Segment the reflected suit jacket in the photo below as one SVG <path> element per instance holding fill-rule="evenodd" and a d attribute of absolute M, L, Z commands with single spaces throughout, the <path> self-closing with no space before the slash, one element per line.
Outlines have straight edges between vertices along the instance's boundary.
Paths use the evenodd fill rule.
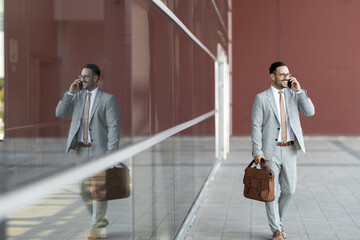
<path fill-rule="evenodd" d="M 94 151 L 95 157 L 99 157 L 107 153 L 115 150 L 119 148 L 120 128 L 120 117 L 118 104 L 116 99 L 114 96 L 103 91 L 99 88 L 94 100 L 92 108 L 89 117 L 89 125 L 92 147 Z M 85 110 L 85 104 L 87 95 L 85 90 L 72 95 L 65 93 L 59 102 L 56 108 L 56 117 L 64 118 L 72 114 L 72 118 L 66 146 L 66 153 L 71 149 L 77 150 L 79 146 L 77 136 Z"/>
<path fill-rule="evenodd" d="M 252 153 L 253 157 L 260 155 L 264 155 L 267 160 L 271 160 L 273 156 L 277 141 L 280 129 L 281 119 L 278 113 L 273 93 L 270 86 L 269 89 L 256 95 L 252 111 Z M 288 89 L 284 89 L 284 94 L 287 114 L 288 114 L 289 123 L 295 135 L 295 143 L 296 149 L 300 149 L 305 153 L 305 148 L 303 136 L 303 132 L 301 127 L 299 113 L 300 112 L 306 116 L 313 116 L 315 113 L 315 109 L 312 101 L 308 98 L 306 90 L 302 90 L 302 92 L 298 93 Z"/>

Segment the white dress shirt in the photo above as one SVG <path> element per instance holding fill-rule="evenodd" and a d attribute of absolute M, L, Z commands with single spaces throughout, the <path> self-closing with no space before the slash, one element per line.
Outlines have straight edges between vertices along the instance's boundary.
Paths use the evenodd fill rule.
<path fill-rule="evenodd" d="M 86 100 L 84 106 L 84 110 L 83 117 L 82 119 L 80 128 L 78 134 L 78 140 L 79 142 L 83 142 L 83 136 L 85 113 L 85 107 L 88 100 L 87 99 L 88 95 L 87 95 L 89 91 L 86 90 L 86 96 L 85 94 Z M 89 113 L 88 124 L 90 121 L 90 114 L 91 114 L 94 101 L 96 95 L 98 91 L 98 86 L 97 88 L 92 91 L 91 90 L 90 101 Z M 89 128 L 88 129 L 88 142 L 91 143 L 91 134 Z"/>
<path fill-rule="evenodd" d="M 87 90 L 85 90 L 86 92 L 85 96 L 86 100 L 85 100 L 83 116 L 81 123 L 80 128 L 77 135 L 78 141 L 79 142 L 83 142 L 83 131 L 84 127 L 85 111 L 85 107 L 88 100 L 88 95 L 87 95 L 89 91 Z M 88 121 L 90 122 L 90 116 L 92 109 L 95 97 L 98 91 L 98 87 L 92 91 L 91 92 L 90 100 L 89 115 Z M 91 142 L 91 136 L 89 128 L 88 129 L 88 140 L 90 144 Z M 67 91 L 67 94 L 71 95 L 75 95 L 73 94 Z"/>
<path fill-rule="evenodd" d="M 283 88 L 282 92 L 285 109 L 285 113 L 287 129 L 287 142 L 294 141 L 295 137 L 294 138 L 294 133 L 289 123 L 289 120 L 287 112 L 285 95 L 284 94 L 284 90 Z M 278 113 L 278 116 L 281 116 L 280 109 L 280 96 L 279 91 L 281 91 L 277 89 L 271 85 L 271 88 L 274 96 L 277 109 Z M 280 129 L 278 137 L 278 142 L 283 142 L 282 135 L 282 127 L 280 123 Z"/>

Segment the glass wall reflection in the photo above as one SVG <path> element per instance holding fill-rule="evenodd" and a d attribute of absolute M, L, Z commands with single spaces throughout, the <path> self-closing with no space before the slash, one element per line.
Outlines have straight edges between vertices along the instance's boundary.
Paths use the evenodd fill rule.
<path fill-rule="evenodd" d="M 134 239 L 173 239 L 179 230 L 191 208 L 199 192 L 211 170 L 215 161 L 214 154 L 215 138 L 207 136 L 205 137 L 179 133 L 133 158 L 133 176 L 134 235 Z M 189 130 L 196 133 L 196 129 L 202 128 L 214 119 L 210 119 Z"/>
<path fill-rule="evenodd" d="M 95 63 L 100 67 L 101 73 L 100 79 L 98 84 L 102 90 L 115 96 L 120 109 L 120 147 L 131 144 L 132 127 L 131 100 L 132 96 L 131 75 L 131 1 L 85 1 L 57 0 L 49 1 L 37 0 L 11 1 L 7 0 L 5 4 L 6 39 L 7 47 L 6 53 L 5 102 L 5 139 L 0 144 L 0 156 L 4 172 L 1 190 L 6 191 L 22 186 L 47 177 L 75 166 L 77 159 L 73 150 L 70 154 L 64 154 L 72 116 L 62 119 L 55 117 L 55 108 L 65 92 L 69 90 L 70 85 L 78 78 L 85 64 L 90 63 Z"/>
<path fill-rule="evenodd" d="M 101 236 L 110 239 L 173 239 L 187 215 L 214 163 L 214 151 L 215 141 L 214 137 L 185 136 L 181 134 L 172 137 L 124 162 L 130 168 L 131 180 L 131 193 L 129 198 L 120 199 L 108 201 L 106 218 L 109 222 L 108 226 L 101 231 Z M 90 217 L 79 194 L 79 184 L 75 183 L 58 190 L 49 196 L 30 205 L 8 216 L 5 222 L 7 240 L 15 240 L 36 239 L 40 240 L 61 239 L 85 239 L 90 227 Z M 207 124 L 205 122 L 191 129 L 193 131 Z"/>
<path fill-rule="evenodd" d="M 90 221 L 90 217 L 79 195 L 79 185 L 75 183 L 58 190 L 49 196 L 30 205 L 8 216 L 5 223 L 6 229 L 6 240 L 24 240 L 33 239 L 39 240 L 62 239 L 81 240 L 85 239 L 89 231 Z M 101 236 L 110 239 L 132 239 L 132 197 L 121 199 L 108 201 L 106 218 L 110 224 L 101 231 Z M 128 166 L 130 162 L 125 162 Z"/>
<path fill-rule="evenodd" d="M 4 140 L 0 142 L 0 196 L 25 186 L 76 167 L 77 157 L 75 152 L 65 153 L 71 117 L 60 119 L 55 116 L 55 109 L 59 100 L 78 76 L 86 63 L 97 63 L 101 69 L 100 88 L 116 97 L 120 110 L 120 149 L 141 141 L 161 132 L 214 110 L 215 102 L 215 64 L 213 58 L 160 10 L 147 0 L 126 0 L 122 1 L 100 0 L 25 0 L 19 1 L 5 0 L 5 57 L 6 67 L 4 85 Z M 106 230 L 108 239 L 171 239 L 176 236 L 215 162 L 215 121 L 212 117 L 175 135 L 126 161 L 131 171 L 132 182 L 130 198 L 110 201 L 107 214 L 110 223 Z M 29 239 L 84 239 L 89 229 L 89 216 L 79 196 L 78 183 L 74 183 L 8 217 L 0 226 L 0 239 L 8 240 Z M 168 0 L 163 1 L 212 54 L 216 56 L 216 46 L 219 42 L 226 49 L 227 42 L 221 37 L 224 33 L 211 1 L 192 1 Z M 222 16 L 227 13 L 227 1 L 216 0 Z"/>

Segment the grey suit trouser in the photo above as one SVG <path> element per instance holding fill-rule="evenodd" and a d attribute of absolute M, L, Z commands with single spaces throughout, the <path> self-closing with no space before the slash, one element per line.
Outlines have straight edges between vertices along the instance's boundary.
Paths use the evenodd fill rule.
<path fill-rule="evenodd" d="M 290 146 L 276 146 L 273 158 L 269 162 L 270 169 L 271 168 L 275 175 L 275 200 L 271 202 L 267 202 L 265 203 L 267 215 L 270 227 L 273 233 L 274 232 L 281 229 L 280 225 L 282 222 L 296 189 L 297 175 L 296 164 L 297 151 L 294 145 Z"/>
<path fill-rule="evenodd" d="M 100 201 L 102 202 L 92 200 L 91 195 L 91 178 L 86 178 L 79 183 L 80 195 L 91 217 L 91 228 L 99 228 L 103 227 L 106 212 L 107 208 L 107 201 Z M 94 159 L 93 147 L 80 147 L 77 151 L 78 159 L 78 164 L 82 164 Z"/>

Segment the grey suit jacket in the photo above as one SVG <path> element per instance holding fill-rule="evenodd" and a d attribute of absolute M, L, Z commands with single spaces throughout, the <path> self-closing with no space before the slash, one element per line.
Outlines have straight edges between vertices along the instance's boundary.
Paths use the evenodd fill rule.
<path fill-rule="evenodd" d="M 94 150 L 95 157 L 99 157 L 109 152 L 119 148 L 120 130 L 120 117 L 118 104 L 116 98 L 112 95 L 104 92 L 99 88 L 94 100 L 93 106 L 89 118 L 90 118 L 89 127 L 91 138 L 92 146 Z M 80 127 L 85 108 L 86 95 L 86 91 L 81 91 L 72 96 L 66 93 L 64 94 L 62 99 L 59 102 L 56 108 L 56 117 L 64 118 L 72 114 L 72 118 L 66 148 L 66 153 L 71 149 L 78 150 L 78 145 L 77 134 Z"/>
<path fill-rule="evenodd" d="M 270 87 L 269 89 L 257 95 L 255 99 L 252 111 L 252 153 L 253 157 L 260 155 L 264 155 L 267 160 L 270 160 L 273 156 L 280 128 L 281 120 L 277 110 L 274 97 L 274 96 Z M 302 92 L 297 94 L 296 92 L 288 89 L 284 89 L 284 93 L 286 105 L 286 110 L 288 114 L 289 122 L 295 136 L 295 146 L 305 152 L 305 148 L 302 129 L 300 123 L 299 112 L 303 113 L 306 116 L 313 116 L 315 113 L 315 109 L 313 103 L 307 95 L 306 90 L 302 90 Z"/>

